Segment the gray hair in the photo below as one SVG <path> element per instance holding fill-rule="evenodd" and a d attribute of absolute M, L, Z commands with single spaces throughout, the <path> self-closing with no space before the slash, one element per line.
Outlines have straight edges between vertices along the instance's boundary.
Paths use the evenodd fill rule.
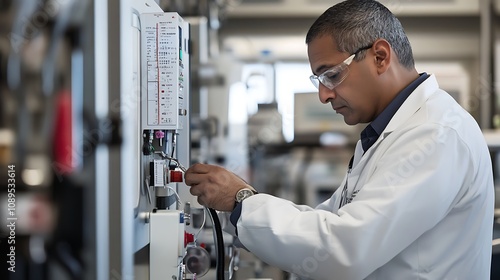
<path fill-rule="evenodd" d="M 402 65 L 409 69 L 414 68 L 414 60 L 411 46 L 404 30 L 399 20 L 383 5 L 377 1 L 371 0 L 347 0 L 331 7 L 322 14 L 313 24 L 310 28 L 306 36 L 306 44 L 319 37 L 326 35 L 331 36 L 337 44 L 338 51 L 352 54 L 361 48 L 372 45 L 377 39 L 384 39 L 388 41 Z M 360 52 L 355 59 L 360 60 L 365 57 L 365 52 Z"/>

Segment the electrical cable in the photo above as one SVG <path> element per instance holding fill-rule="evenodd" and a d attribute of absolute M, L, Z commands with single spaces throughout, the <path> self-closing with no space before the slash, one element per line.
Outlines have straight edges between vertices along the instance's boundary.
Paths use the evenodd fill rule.
<path fill-rule="evenodd" d="M 176 142 L 175 131 L 172 131 L 172 149 L 171 153 L 170 158 L 174 158 L 175 150 Z M 170 162 L 169 160 L 169 164 L 170 166 Z"/>
<path fill-rule="evenodd" d="M 198 237 L 201 232 L 203 229 L 205 225 L 206 221 L 206 213 L 208 209 L 206 207 L 203 211 L 203 220 L 201 225 L 199 229 L 195 235 L 194 238 L 194 242 L 197 243 Z"/>
<path fill-rule="evenodd" d="M 178 204 L 179 202 L 179 206 L 183 205 L 183 203 L 179 195 L 175 189 L 170 186 L 165 185 L 165 189 L 166 188 L 172 191 L 176 197 L 177 201 Z"/>
<path fill-rule="evenodd" d="M 172 157 L 171 156 L 167 154 L 162 151 L 154 151 L 154 153 L 160 155 L 163 159 L 167 159 L 172 161 L 176 163 L 179 169 L 184 173 L 187 171 L 187 168 L 182 165 L 176 158 Z"/>
<path fill-rule="evenodd" d="M 222 232 L 222 228 L 216 212 L 213 208 L 207 208 L 210 214 L 214 229 L 214 237 L 216 245 L 216 280 L 223 280 L 225 279 L 224 275 L 225 271 L 225 263 L 224 244 Z"/>

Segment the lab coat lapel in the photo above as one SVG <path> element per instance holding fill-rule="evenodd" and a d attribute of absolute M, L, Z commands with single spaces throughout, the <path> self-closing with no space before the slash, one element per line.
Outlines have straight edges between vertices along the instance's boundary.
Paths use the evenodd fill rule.
<path fill-rule="evenodd" d="M 408 121 L 411 116 L 420 109 L 428 98 L 438 90 L 438 84 L 435 75 L 431 75 L 411 93 L 395 114 L 381 135 L 368 151 L 363 154 L 363 150 L 361 146 L 361 142 L 359 139 L 356 147 L 352 171 L 348 174 L 349 186 L 348 194 L 352 194 L 355 190 L 359 191 L 362 187 L 364 183 L 358 184 L 361 174 L 377 149 L 378 145 L 393 131 Z M 374 167 L 374 163 L 370 166 Z"/>

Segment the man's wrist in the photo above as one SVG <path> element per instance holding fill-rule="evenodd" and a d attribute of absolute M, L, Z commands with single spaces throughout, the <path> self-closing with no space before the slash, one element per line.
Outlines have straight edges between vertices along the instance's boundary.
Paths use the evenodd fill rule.
<path fill-rule="evenodd" d="M 235 202 L 236 202 L 234 207 L 236 207 L 236 203 L 240 203 L 247 198 L 254 195 L 258 193 L 255 189 L 249 187 L 245 187 L 237 191 L 237 192 L 235 195 Z"/>

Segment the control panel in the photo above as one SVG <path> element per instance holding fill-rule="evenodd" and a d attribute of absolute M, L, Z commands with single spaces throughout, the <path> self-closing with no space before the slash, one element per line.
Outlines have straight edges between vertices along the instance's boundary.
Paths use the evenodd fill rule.
<path fill-rule="evenodd" d="M 141 40 L 143 71 L 144 79 L 143 89 L 147 94 L 143 97 L 141 109 L 142 113 L 142 125 L 144 129 L 164 129 L 172 130 L 183 128 L 183 121 L 180 117 L 187 114 L 187 108 L 185 100 L 188 65 L 185 62 L 184 58 L 187 54 L 189 29 L 188 24 L 175 12 L 167 13 L 149 13 L 140 15 L 141 25 Z"/>

